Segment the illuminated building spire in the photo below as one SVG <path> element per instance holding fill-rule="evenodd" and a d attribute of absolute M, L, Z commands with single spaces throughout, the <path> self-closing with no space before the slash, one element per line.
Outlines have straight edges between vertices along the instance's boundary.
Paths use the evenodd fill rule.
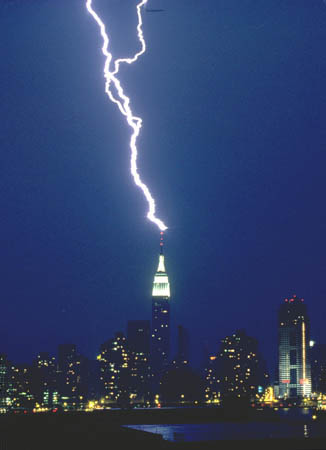
<path fill-rule="evenodd" d="M 168 276 L 166 272 L 163 250 L 163 231 L 160 234 L 160 249 L 158 266 L 154 278 L 152 292 L 152 314 L 151 365 L 153 372 L 152 386 L 153 392 L 158 392 L 159 388 L 159 381 L 164 371 L 168 366 L 170 354 L 170 286 Z"/>
<path fill-rule="evenodd" d="M 166 273 L 165 266 L 163 250 L 163 231 L 160 234 L 160 249 L 159 262 L 156 274 L 155 273 L 152 292 L 152 297 L 162 297 L 168 299 L 170 298 L 170 287 L 168 277 Z"/>

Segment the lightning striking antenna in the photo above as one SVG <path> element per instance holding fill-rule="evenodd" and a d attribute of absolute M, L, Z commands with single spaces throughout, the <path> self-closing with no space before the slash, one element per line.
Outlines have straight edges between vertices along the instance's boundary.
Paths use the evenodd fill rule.
<path fill-rule="evenodd" d="M 105 81 L 105 91 L 111 101 L 117 105 L 120 111 L 126 118 L 127 122 L 132 129 L 132 133 L 130 141 L 131 156 L 130 165 L 130 169 L 135 183 L 142 191 L 148 203 L 149 209 L 147 214 L 147 218 L 158 226 L 161 231 L 168 229 L 163 221 L 156 217 L 155 213 L 156 209 L 155 201 L 150 192 L 146 184 L 142 181 L 138 172 L 137 163 L 138 150 L 137 149 L 137 141 L 142 125 L 142 118 L 134 116 L 130 106 L 130 98 L 125 94 L 117 75 L 118 75 L 121 63 L 133 64 L 146 50 L 146 44 L 143 36 L 142 25 L 142 17 L 141 10 L 148 0 L 141 0 L 137 5 L 137 13 L 138 19 L 137 32 L 141 47 L 140 51 L 131 58 L 122 58 L 114 60 L 114 68 L 111 72 L 110 67 L 113 57 L 109 50 L 109 39 L 105 25 L 93 8 L 93 0 L 86 0 L 86 8 L 99 26 L 101 35 L 103 39 L 102 53 L 105 57 L 104 73 Z M 111 89 L 111 82 L 114 86 L 117 93 L 117 98 L 113 93 Z"/>
<path fill-rule="evenodd" d="M 164 238 L 164 233 L 162 230 L 160 233 L 160 254 L 163 255 Z"/>

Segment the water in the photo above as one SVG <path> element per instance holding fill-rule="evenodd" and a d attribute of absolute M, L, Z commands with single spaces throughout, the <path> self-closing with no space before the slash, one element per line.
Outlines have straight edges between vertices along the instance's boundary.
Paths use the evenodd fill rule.
<path fill-rule="evenodd" d="M 315 438 L 326 437 L 326 433 L 325 424 L 317 423 L 302 423 L 270 422 L 247 422 L 243 423 L 235 422 L 217 422 L 219 423 L 195 424 L 163 424 L 145 425 L 127 425 L 127 427 L 162 435 L 164 440 L 176 442 L 181 441 L 185 442 L 196 441 L 233 440 L 261 439 L 280 438 Z"/>

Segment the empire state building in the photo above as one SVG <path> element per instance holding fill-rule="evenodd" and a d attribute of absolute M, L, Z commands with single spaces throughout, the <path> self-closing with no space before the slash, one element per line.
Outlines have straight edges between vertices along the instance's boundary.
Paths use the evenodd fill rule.
<path fill-rule="evenodd" d="M 160 253 L 158 267 L 154 277 L 152 293 L 152 323 L 151 360 L 154 376 L 159 377 L 169 361 L 170 347 L 170 286 L 167 273 L 166 272 L 163 251 L 163 232 L 161 232 Z"/>

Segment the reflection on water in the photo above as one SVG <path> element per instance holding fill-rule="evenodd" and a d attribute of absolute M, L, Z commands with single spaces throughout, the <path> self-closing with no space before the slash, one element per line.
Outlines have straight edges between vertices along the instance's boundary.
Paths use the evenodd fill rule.
<path fill-rule="evenodd" d="M 176 442 L 181 441 L 201 441 L 224 440 L 268 439 L 273 438 L 299 438 L 326 437 L 325 425 L 313 423 L 308 424 L 296 423 L 271 423 L 255 422 L 243 423 L 219 422 L 221 423 L 197 424 L 171 424 L 143 425 L 127 425 L 128 427 L 139 430 L 146 431 L 162 435 L 163 439 Z"/>

